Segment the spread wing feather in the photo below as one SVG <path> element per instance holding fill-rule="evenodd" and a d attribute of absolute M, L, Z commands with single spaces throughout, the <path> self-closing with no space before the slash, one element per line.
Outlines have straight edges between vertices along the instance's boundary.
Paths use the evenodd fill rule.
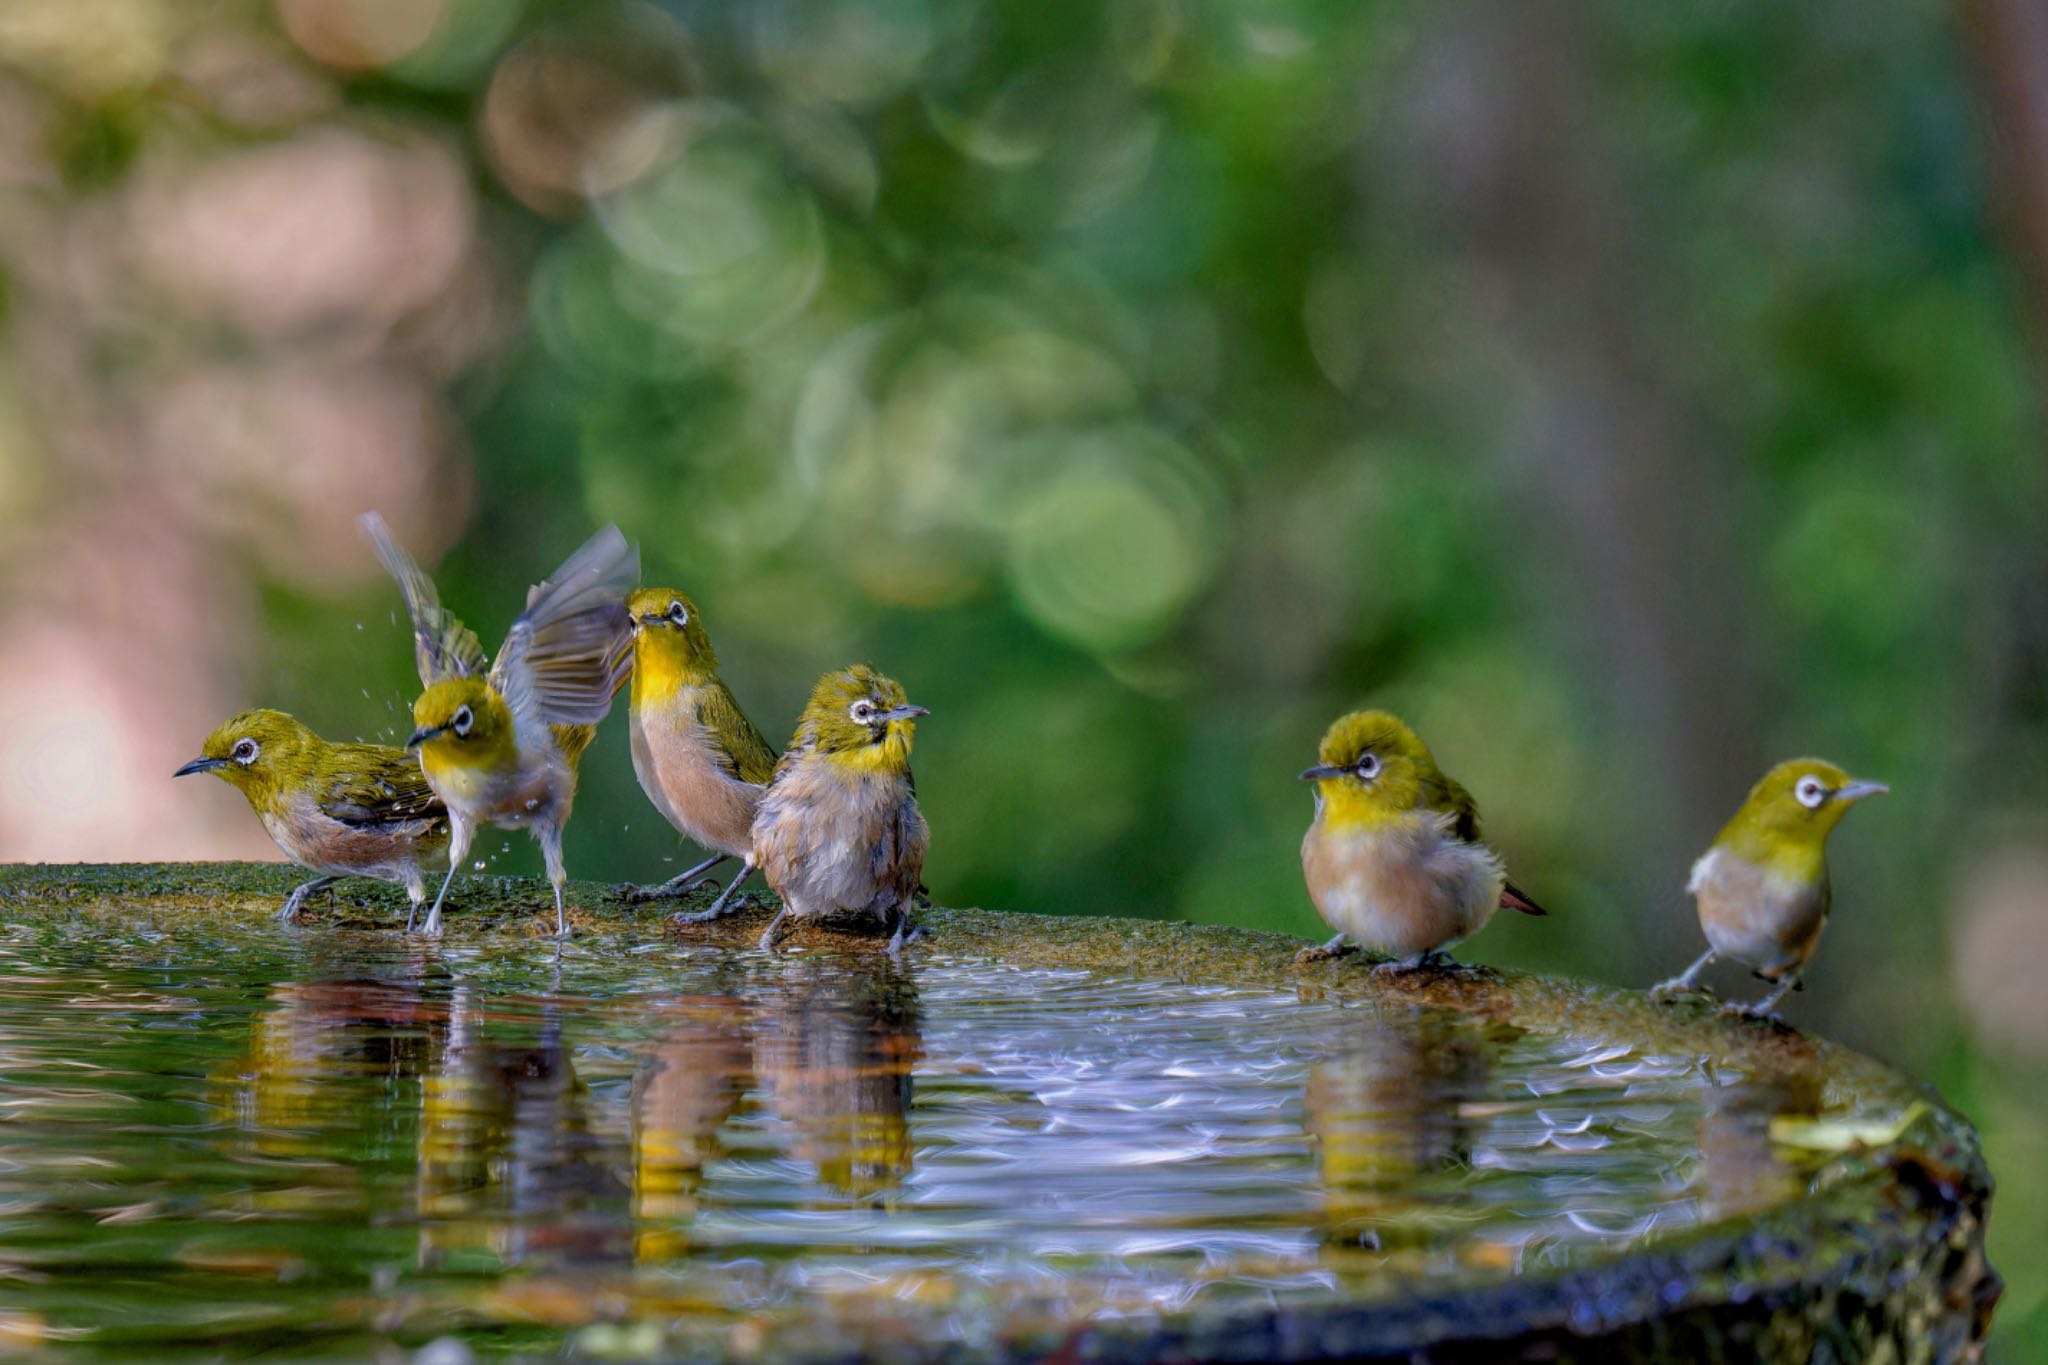
<path fill-rule="evenodd" d="M 379 514 L 374 511 L 364 513 L 359 522 L 382 562 L 400 586 L 412 624 L 415 641 L 417 669 L 423 685 L 429 686 L 449 678 L 479 676 L 486 670 L 487 658 L 475 633 L 441 605 L 433 582 L 398 544 Z"/>
<path fill-rule="evenodd" d="M 550 578 L 530 589 L 526 609 L 510 630 L 489 678 L 493 687 L 505 698 L 523 747 L 538 743 L 547 725 L 593 725 L 602 720 L 631 670 L 630 616 L 624 602 L 639 578 L 638 554 L 615 525 L 606 527 L 588 540 Z"/>

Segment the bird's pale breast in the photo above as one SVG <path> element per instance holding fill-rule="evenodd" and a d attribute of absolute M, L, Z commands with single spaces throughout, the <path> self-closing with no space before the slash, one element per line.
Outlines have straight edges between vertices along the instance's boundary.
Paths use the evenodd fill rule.
<path fill-rule="evenodd" d="M 811 756 L 781 775 L 763 798 L 753 828 L 753 852 L 766 880 L 796 916 L 822 916 L 841 910 L 886 909 L 908 904 L 920 879 L 930 836 L 907 781 L 892 775 L 843 773 L 825 759 Z"/>
<path fill-rule="evenodd" d="M 695 689 L 683 688 L 662 702 L 632 710 L 629 727 L 634 768 L 642 789 L 675 829 L 703 847 L 743 858 L 751 847 L 750 831 L 763 789 L 735 776 L 722 764 L 715 736 L 698 723 Z"/>
<path fill-rule="evenodd" d="M 1824 870 L 1818 881 L 1788 880 L 1718 847 L 1697 860 L 1687 889 L 1694 895 L 1703 932 L 1716 953 L 1749 966 L 1770 978 L 1801 968 L 1814 952 L 1827 916 L 1830 894 Z"/>
<path fill-rule="evenodd" d="M 1420 812 L 1361 829 L 1333 829 L 1320 814 L 1302 841 L 1303 870 L 1313 900 L 1326 923 L 1366 947 L 1405 958 L 1469 938 L 1486 924 L 1498 906 L 1504 876 L 1498 858 L 1487 848 L 1451 837 L 1448 816 Z"/>

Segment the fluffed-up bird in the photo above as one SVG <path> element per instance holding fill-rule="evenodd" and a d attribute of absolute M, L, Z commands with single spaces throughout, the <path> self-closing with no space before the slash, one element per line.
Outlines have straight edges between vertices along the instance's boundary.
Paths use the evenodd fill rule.
<path fill-rule="evenodd" d="M 1337 934 L 1321 947 L 1302 950 L 1298 960 L 1313 961 L 1363 947 L 1395 958 L 1377 971 L 1413 970 L 1445 956 L 1449 948 L 1479 932 L 1502 905 L 1538 916 L 1546 912 L 1506 880 L 1500 857 L 1481 841 L 1477 807 L 1470 794 L 1439 768 L 1429 750 L 1407 725 L 1385 711 L 1347 713 L 1331 725 L 1320 743 L 1319 762 L 1299 775 L 1315 784 L 1316 813 L 1302 843 L 1303 872 L 1314 905 Z"/>
<path fill-rule="evenodd" d="M 634 634 L 629 716 L 633 768 L 644 793 L 670 824 L 712 856 L 660 885 L 627 887 L 627 898 L 638 901 L 675 896 L 695 885 L 724 860 L 749 856 L 753 818 L 776 764 L 776 754 L 719 676 L 717 657 L 696 604 L 679 591 L 645 587 L 628 599 Z"/>
<path fill-rule="evenodd" d="M 1688 883 L 1709 948 L 1684 973 L 1652 989 L 1660 997 L 1699 989 L 1699 975 L 1719 956 L 1747 965 L 1774 989 L 1738 1012 L 1770 1018 L 1786 994 L 1796 988 L 1816 949 L 1830 909 L 1831 893 L 1826 854 L 1827 838 L 1848 808 L 1864 798 L 1889 791 L 1883 783 L 1856 780 L 1831 762 L 1809 758 L 1786 761 L 1772 768 L 1757 784 L 1707 852 L 1695 862 Z"/>
<path fill-rule="evenodd" d="M 272 709 L 253 709 L 233 717 L 207 737 L 200 755 L 177 770 L 175 777 L 210 771 L 240 791 L 280 849 L 294 862 L 318 875 L 290 892 L 278 918 L 294 920 L 309 896 L 350 875 L 402 883 L 413 906 L 405 927 L 412 928 L 425 892 L 425 874 L 447 866 L 450 829 L 446 808 L 427 783 L 414 754 L 395 746 L 328 742 L 292 716 Z"/>
<path fill-rule="evenodd" d="M 911 914 L 929 844 L 929 830 L 917 804 L 910 762 L 916 719 L 930 712 L 909 702 L 902 686 L 864 663 L 824 675 L 815 687 L 790 744 L 778 763 L 752 824 L 747 865 L 706 912 L 674 917 L 683 923 L 716 918 L 747 871 L 757 867 L 784 904 L 759 941 L 764 951 L 773 947 L 785 920 L 826 917 L 840 912 L 871 913 L 894 927 L 888 951 L 898 953 L 909 936 Z"/>
<path fill-rule="evenodd" d="M 440 604 L 433 582 L 395 542 L 381 518 L 368 512 L 361 524 L 404 594 L 413 627 L 418 669 L 425 690 L 413 705 L 416 728 L 409 739 L 427 781 L 449 810 L 452 862 L 425 924 L 427 934 L 439 933 L 442 903 L 479 825 L 528 830 L 541 849 L 554 896 L 558 938 L 567 936 L 562 839 L 576 789 L 578 763 L 631 667 L 630 620 L 625 601 L 638 577 L 638 553 L 615 526 L 607 526 L 578 548 L 554 575 L 529 590 L 525 611 L 516 619 L 491 665 L 474 634 Z"/>

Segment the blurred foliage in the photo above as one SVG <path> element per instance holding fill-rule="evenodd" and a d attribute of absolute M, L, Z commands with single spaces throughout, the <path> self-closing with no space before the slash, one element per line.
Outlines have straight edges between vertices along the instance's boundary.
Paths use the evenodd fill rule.
<path fill-rule="evenodd" d="M 387 237 L 450 214 L 456 246 L 434 295 L 397 295 L 375 330 L 382 380 L 431 394 L 422 478 L 326 482 L 291 505 L 345 527 L 359 499 L 410 489 L 415 539 L 441 529 L 443 594 L 493 639 L 532 582 L 604 519 L 642 543 L 646 576 L 697 596 L 740 696 L 769 734 L 783 734 L 818 672 L 866 656 L 932 708 L 916 763 L 936 842 L 928 880 L 946 903 L 1192 918 L 1314 932 L 1294 853 L 1309 801 L 1293 780 L 1331 716 L 1366 699 L 1406 713 L 1486 806 L 1490 833 L 1553 917 L 1495 926 L 1477 957 L 1641 982 L 1692 955 L 1683 866 L 1769 758 L 1816 750 L 1895 786 L 1837 839 L 1839 917 L 1799 1016 L 1922 1070 L 1985 1124 L 2003 1191 L 1993 1250 L 2010 1272 L 2048 1257 L 2048 1037 L 1989 1045 L 1966 982 L 1943 965 L 1977 912 L 1965 891 L 1977 859 L 2043 838 L 2048 745 L 2039 648 L 2043 485 L 2036 377 L 2014 266 L 1994 233 L 1977 93 L 1953 15 L 1934 5 L 1537 5 L 1531 45 L 1490 7 L 1296 0 L 671 0 L 664 4 L 514 0 L 11 0 L 0 17 L 0 86 L 17 130 L 0 139 L 0 263 L 17 358 L 0 385 L 0 517 L 25 528 L 139 468 L 262 589 L 226 701 L 285 705 L 331 731 L 394 734 L 411 682 L 387 584 L 305 568 L 292 533 L 254 534 L 316 447 L 273 439 L 264 466 L 223 460 L 190 433 L 78 473 L 56 407 L 98 392 L 155 402 L 182 365 L 334 355 L 354 289 L 290 315 L 265 281 L 241 299 L 231 267 L 317 255 L 341 234 L 324 216 L 265 224 L 293 162 L 224 217 L 230 263 L 183 294 L 187 256 L 155 254 L 154 289 L 96 295 L 86 316 L 50 252 L 106 215 L 168 212 L 144 193 L 169 168 L 311 152 L 327 132 L 419 156 L 410 181 L 355 229 Z M 686 853 L 636 791 L 616 722 L 600 737 L 568 842 L 572 873 L 644 880 Z M 2015 1276 L 2003 1358 L 2048 1358 L 2048 1287 Z M 61 313 L 89 379 L 51 389 L 35 347 Z M 429 237 L 387 259 L 363 247 L 365 295 L 439 249 Z"/>

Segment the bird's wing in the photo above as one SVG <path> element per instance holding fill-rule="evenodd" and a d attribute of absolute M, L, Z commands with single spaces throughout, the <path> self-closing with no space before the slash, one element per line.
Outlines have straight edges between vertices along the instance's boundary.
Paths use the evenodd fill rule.
<path fill-rule="evenodd" d="M 602 720 L 631 669 L 630 616 L 625 603 L 639 576 L 638 552 L 615 526 L 607 526 L 578 549 L 553 576 L 530 589 L 526 609 L 512 626 L 490 675 L 490 683 L 506 700 L 522 748 L 536 748 L 548 725 L 595 724 Z"/>
<path fill-rule="evenodd" d="M 336 745 L 330 763 L 325 763 L 317 789 L 316 803 L 324 815 L 356 828 L 372 828 L 420 820 L 445 818 L 445 807 L 426 782 L 418 760 L 412 754 L 369 745 Z"/>
<path fill-rule="evenodd" d="M 1424 774 L 1421 780 L 1420 803 L 1428 809 L 1451 817 L 1449 833 L 1468 844 L 1482 842 L 1476 803 L 1467 789 L 1439 769 Z"/>
<path fill-rule="evenodd" d="M 1476 803 L 1468 790 L 1439 769 L 1422 780 L 1422 800 L 1432 810 L 1450 817 L 1449 832 L 1463 842 L 1478 844 L 1482 840 Z M 1502 906 L 1535 916 L 1546 916 L 1547 911 L 1511 882 L 1504 882 L 1500 902 Z"/>
<path fill-rule="evenodd" d="M 701 689 L 696 718 L 699 725 L 716 738 L 716 756 L 722 768 L 742 781 L 764 786 L 773 778 L 777 765 L 777 757 L 772 747 L 739 706 L 736 699 L 722 681 L 715 681 Z"/>
<path fill-rule="evenodd" d="M 398 582 L 410 616 L 415 642 L 417 667 L 423 685 L 428 686 L 452 677 L 480 676 L 486 670 L 487 658 L 476 635 L 441 605 L 435 585 L 392 536 L 380 514 L 370 510 L 362 515 L 360 524 L 386 568 Z"/>

